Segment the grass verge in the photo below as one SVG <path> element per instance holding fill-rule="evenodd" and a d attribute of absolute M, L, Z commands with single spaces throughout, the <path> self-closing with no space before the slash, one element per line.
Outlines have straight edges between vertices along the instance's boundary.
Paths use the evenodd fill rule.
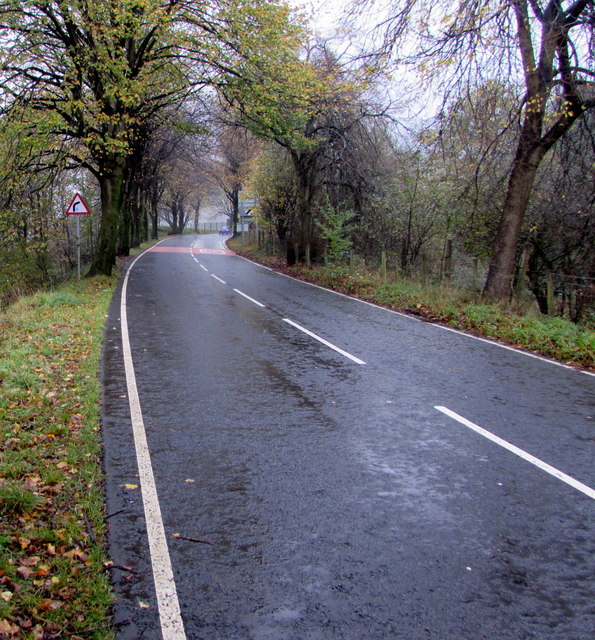
<path fill-rule="evenodd" d="M 114 277 L 69 282 L 50 292 L 43 292 L 21 299 L 0 315 L 0 566 L 0 638 L 38 639 L 61 638 L 89 638 L 104 640 L 113 638 L 110 621 L 112 592 L 105 566 L 106 528 L 104 506 L 99 405 L 101 392 L 98 372 L 105 316 L 118 278 Z"/>
<path fill-rule="evenodd" d="M 282 260 L 260 253 L 255 247 L 235 238 L 228 242 L 230 248 L 239 254 L 293 276 L 391 309 L 415 315 L 429 321 L 443 324 L 548 357 L 567 364 L 593 370 L 595 366 L 595 332 L 592 327 L 580 326 L 559 317 L 549 317 L 483 301 L 479 295 L 442 286 L 429 286 L 405 278 L 385 283 L 375 274 L 361 270 L 351 273 L 347 267 L 316 267 L 308 269 L 302 266 L 288 268 Z"/>

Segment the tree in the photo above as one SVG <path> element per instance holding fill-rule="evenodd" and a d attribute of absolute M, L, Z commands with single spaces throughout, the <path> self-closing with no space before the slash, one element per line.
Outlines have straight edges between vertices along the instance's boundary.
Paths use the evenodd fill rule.
<path fill-rule="evenodd" d="M 295 176 L 296 212 L 287 235 L 287 257 L 289 264 L 303 260 L 307 264 L 321 252 L 315 222 L 316 206 L 325 184 L 329 185 L 345 175 L 350 135 L 369 114 L 366 102 L 361 99 L 371 79 L 365 69 L 353 71 L 342 66 L 331 52 L 323 45 L 313 46 L 306 57 L 299 57 L 299 38 L 295 43 L 294 54 L 283 59 L 282 63 L 252 70 L 254 80 L 248 87 L 240 82 L 226 88 L 223 94 L 233 108 L 237 110 L 243 122 L 256 136 L 272 141 L 284 149 L 293 164 Z"/>
<path fill-rule="evenodd" d="M 255 64 L 264 56 L 275 54 L 263 39 L 260 23 L 275 24 L 278 31 L 283 32 L 290 12 L 286 7 L 268 0 L 220 0 L 214 3 L 186 0 L 115 0 L 108 2 L 93 0 L 0 0 L 0 80 L 4 88 L 5 112 L 14 115 L 24 105 L 45 114 L 44 127 L 68 145 L 71 159 L 91 171 L 98 181 L 101 194 L 101 225 L 97 250 L 90 273 L 111 273 L 122 223 L 123 201 L 134 154 L 142 155 L 146 147 L 147 122 L 151 122 L 164 110 L 183 99 L 189 90 L 216 84 L 221 85 L 238 75 L 242 62 L 249 59 Z"/>
<path fill-rule="evenodd" d="M 231 121 L 225 122 L 225 114 L 221 114 L 223 121 L 218 123 L 217 140 L 209 158 L 205 157 L 202 164 L 205 177 L 214 185 L 222 190 L 225 197 L 232 222 L 233 232 L 236 232 L 239 220 L 240 200 L 240 194 L 248 175 L 250 162 L 258 150 L 258 142 L 245 127 Z"/>
<path fill-rule="evenodd" d="M 510 78 L 522 91 L 518 109 L 519 127 L 514 158 L 511 165 L 484 293 L 491 298 L 506 299 L 510 294 L 523 218 L 529 203 L 538 169 L 547 152 L 590 110 L 595 108 L 592 34 L 595 23 L 595 6 L 592 0 L 503 0 L 499 1 L 461 0 L 454 5 L 443 0 L 424 2 L 413 0 L 397 0 L 392 2 L 385 32 L 385 45 L 403 62 L 414 63 L 425 73 L 440 76 L 448 93 L 470 83 L 475 86 L 479 78 L 498 75 Z M 415 45 L 412 54 L 405 51 Z M 363 1 L 359 6 L 373 3 Z"/>
<path fill-rule="evenodd" d="M 290 158 L 283 148 L 273 143 L 269 143 L 253 161 L 247 183 L 247 192 L 256 199 L 255 217 L 266 230 L 273 233 L 273 237 L 276 241 L 274 248 L 279 255 L 286 250 L 289 235 L 294 223 L 297 207 L 297 193 L 295 171 Z"/>
<path fill-rule="evenodd" d="M 558 146 L 555 152 L 537 177 L 538 191 L 528 210 L 528 224 L 523 235 L 524 247 L 529 250 L 527 280 L 542 313 L 566 315 L 574 322 L 578 322 L 585 317 L 595 298 L 595 256 L 593 250 L 595 243 L 595 175 L 592 170 L 595 159 L 595 139 L 593 135 L 595 117 L 591 116 L 583 120 Z"/>
<path fill-rule="evenodd" d="M 101 226 L 97 250 L 90 273 L 110 273 L 115 258 L 126 177 L 126 159 L 138 143 L 139 124 L 150 118 L 181 90 L 183 77 L 173 63 L 174 48 L 164 40 L 164 33 L 177 3 L 172 2 L 121 0 L 105 3 L 88 0 L 72 0 L 65 2 L 7 1 L 0 2 L 0 29 L 4 46 L 2 67 L 5 83 L 12 98 L 12 105 L 27 104 L 31 110 L 46 113 L 46 128 L 67 142 L 77 141 L 69 147 L 69 155 L 98 179 L 101 196 Z"/>

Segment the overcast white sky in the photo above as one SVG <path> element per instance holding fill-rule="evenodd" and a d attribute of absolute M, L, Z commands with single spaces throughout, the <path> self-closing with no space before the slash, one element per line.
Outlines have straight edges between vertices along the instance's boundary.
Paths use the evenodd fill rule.
<path fill-rule="evenodd" d="M 333 44 L 334 51 L 341 57 L 345 53 L 347 57 L 358 54 L 364 49 L 373 50 L 372 39 L 374 27 L 380 23 L 387 14 L 388 0 L 374 0 L 374 6 L 366 11 L 366 15 L 361 15 L 347 20 L 346 13 L 353 0 L 288 0 L 291 5 L 305 10 L 306 14 L 311 16 L 313 28 L 316 34 L 327 38 L 337 37 Z M 379 93 L 384 94 L 384 103 L 393 105 L 397 117 L 410 126 L 414 122 L 432 117 L 436 110 L 439 101 L 433 93 L 415 98 L 414 94 L 418 93 L 419 83 L 414 72 L 404 69 L 399 72 L 398 80 L 389 81 L 378 87 Z M 336 32 L 339 28 L 343 30 L 343 34 Z M 413 86 L 418 88 L 413 92 Z"/>

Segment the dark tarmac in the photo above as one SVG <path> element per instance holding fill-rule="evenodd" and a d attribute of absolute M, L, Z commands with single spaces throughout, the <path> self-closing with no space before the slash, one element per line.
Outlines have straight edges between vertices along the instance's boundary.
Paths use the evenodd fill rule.
<path fill-rule="evenodd" d="M 595 569 L 594 500 L 438 412 L 435 405 L 446 406 L 591 487 L 595 486 L 593 466 L 594 378 L 285 278 L 234 256 L 189 251 L 191 245 L 220 249 L 218 236 L 171 238 L 140 258 L 130 272 L 127 299 L 128 326 L 137 385 L 186 637 L 192 640 L 481 640 L 591 640 L 595 626 Z M 161 638 L 140 489 L 125 488 L 139 483 L 122 356 L 118 292 L 109 317 L 104 356 L 103 424 L 111 560 L 119 567 L 111 571 L 118 597 L 113 616 L 121 640 Z M 361 366 L 283 322 L 287 317 L 367 363 Z M 266 305 L 261 308 L 234 289 Z"/>

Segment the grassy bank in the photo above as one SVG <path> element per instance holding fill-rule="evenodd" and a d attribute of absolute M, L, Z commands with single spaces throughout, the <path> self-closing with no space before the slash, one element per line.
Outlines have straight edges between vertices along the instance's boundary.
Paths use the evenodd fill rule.
<path fill-rule="evenodd" d="M 235 252 L 277 269 L 295 277 L 393 309 L 418 316 L 432 322 L 440 323 L 498 341 L 572 365 L 595 370 L 595 333 L 593 326 L 579 326 L 561 318 L 543 316 L 537 313 L 486 303 L 479 295 L 442 286 L 429 286 L 405 278 L 383 283 L 378 275 L 361 269 L 352 274 L 347 267 L 287 268 L 282 260 L 259 253 L 256 247 L 235 239 L 228 243 Z"/>
<path fill-rule="evenodd" d="M 105 521 L 99 423 L 100 384 L 98 374 L 105 315 L 118 278 L 99 278 L 67 283 L 50 292 L 43 292 L 21 299 L 0 316 L 0 433 L 2 444 L 0 454 L 0 638 L 86 638 L 107 639 L 113 637 L 110 627 L 111 586 L 105 565 Z"/>

